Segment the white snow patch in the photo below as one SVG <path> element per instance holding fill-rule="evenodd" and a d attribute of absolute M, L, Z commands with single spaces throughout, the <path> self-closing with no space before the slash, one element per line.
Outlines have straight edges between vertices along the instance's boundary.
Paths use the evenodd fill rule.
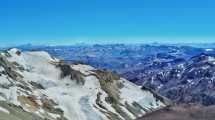
<path fill-rule="evenodd" d="M 208 52 L 214 51 L 214 49 L 208 48 L 204 50 Z"/>
<path fill-rule="evenodd" d="M 124 84 L 124 86 L 121 90 L 120 88 L 121 98 L 125 101 L 126 101 L 131 104 L 132 103 L 136 101 L 138 103 L 144 108 L 158 108 L 164 106 L 165 106 L 161 101 L 157 101 L 156 99 L 151 92 L 147 91 L 140 90 L 137 86 L 132 83 L 124 79 L 122 79 L 122 80 Z"/>
<path fill-rule="evenodd" d="M 0 93 L 2 93 L 6 96 L 4 97 L 3 98 L 3 99 L 11 102 L 15 104 L 16 105 L 20 105 L 20 104 L 17 99 L 17 95 L 18 97 L 17 92 L 17 87 L 16 86 L 12 86 L 14 87 L 10 87 L 9 89 L 0 88 Z"/>
<path fill-rule="evenodd" d="M 7 78 L 7 76 L 3 74 L 0 76 L 0 85 L 9 85 L 10 83 L 10 81 L 8 79 L 10 78 Z"/>
<path fill-rule="evenodd" d="M 71 67 L 75 70 L 80 71 L 82 73 L 86 75 L 91 75 L 89 74 L 93 73 L 92 70 L 96 70 L 96 69 L 88 65 L 79 64 L 77 65 L 71 65 Z"/>
<path fill-rule="evenodd" d="M 51 113 L 48 113 L 48 115 L 49 115 L 53 118 L 55 119 L 60 118 L 60 115 Z"/>
<path fill-rule="evenodd" d="M 215 58 L 210 56 L 208 58 L 209 63 L 210 62 L 211 62 L 215 61 Z"/>
<path fill-rule="evenodd" d="M 11 113 L 6 109 L 0 106 L 0 112 L 3 112 L 9 114 Z"/>

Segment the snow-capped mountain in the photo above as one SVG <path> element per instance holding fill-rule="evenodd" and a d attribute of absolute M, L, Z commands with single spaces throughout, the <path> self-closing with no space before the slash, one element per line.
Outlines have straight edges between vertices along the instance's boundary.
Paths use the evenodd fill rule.
<path fill-rule="evenodd" d="M 22 52 L 17 49 L 11 49 L 7 51 L 1 52 L 0 57 L 0 118 L 7 120 L 85 120 L 132 120 L 151 112 L 162 108 L 168 106 L 170 102 L 165 98 L 147 89 L 142 89 L 116 74 L 109 71 L 101 70 L 92 67 L 88 65 L 80 64 L 67 64 L 60 60 L 50 56 L 48 53 L 35 51 L 29 52 Z"/>

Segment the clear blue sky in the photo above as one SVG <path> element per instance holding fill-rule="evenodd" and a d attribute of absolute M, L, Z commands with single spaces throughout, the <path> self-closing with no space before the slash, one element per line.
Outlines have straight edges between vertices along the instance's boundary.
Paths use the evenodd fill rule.
<path fill-rule="evenodd" d="M 108 42 L 147 42 L 156 41 L 160 42 L 164 40 L 168 42 L 201 42 L 202 40 L 205 42 L 215 42 L 215 0 L 0 0 L 0 37 L 1 45 L 10 45 L 30 43 L 39 44 L 68 44 L 78 42 L 87 42 L 85 43 L 93 42 L 97 43 Z"/>

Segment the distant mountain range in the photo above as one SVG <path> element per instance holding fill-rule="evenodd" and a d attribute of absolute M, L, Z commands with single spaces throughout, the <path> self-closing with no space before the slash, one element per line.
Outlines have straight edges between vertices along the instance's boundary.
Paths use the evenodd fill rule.
<path fill-rule="evenodd" d="M 195 44 L 191 46 L 179 45 L 161 45 L 157 44 L 151 45 L 134 45 L 114 44 L 112 45 L 105 45 L 61 46 L 22 46 L 19 48 L 25 51 L 34 50 L 43 50 L 48 52 L 52 55 L 65 60 L 68 62 L 73 63 L 79 62 L 89 64 L 97 68 L 111 70 L 116 72 L 120 74 L 124 77 L 140 86 L 144 85 L 143 86 L 151 88 L 174 101 L 177 103 L 199 103 L 205 105 L 211 105 L 215 104 L 215 93 L 213 92 L 214 86 L 214 74 L 215 74 L 213 61 L 215 52 L 215 48 L 214 44 Z"/>
<path fill-rule="evenodd" d="M 84 97 L 80 99 L 76 96 L 71 97 L 71 99 L 77 99 L 83 102 L 78 102 L 79 106 L 75 106 L 82 110 L 77 113 L 85 114 L 89 120 L 95 120 L 95 117 L 90 117 L 96 115 L 98 120 L 107 118 L 113 120 L 129 120 L 140 117 L 140 120 L 158 120 L 158 118 L 162 120 L 191 120 L 202 119 L 213 120 L 213 114 L 215 102 L 215 47 L 212 45 L 197 45 L 193 46 L 177 45 L 134 45 L 115 44 L 111 45 L 89 45 L 67 46 L 35 46 L 29 45 L 17 46 L 21 51 L 14 49 L 9 50 L 3 49 L 0 58 L 1 73 L 0 98 L 0 116 L 5 116 L 8 118 L 16 120 L 22 119 L 23 115 L 30 120 L 34 118 L 42 120 L 41 116 L 47 118 L 52 119 L 56 117 L 61 120 L 72 119 L 73 118 L 82 120 L 83 118 L 77 114 L 70 116 L 67 107 L 65 108 L 65 103 L 73 109 L 73 105 L 59 99 L 57 103 L 55 100 L 55 93 L 52 94 L 51 88 L 57 89 L 64 87 L 66 88 L 71 84 L 66 82 L 58 82 L 58 80 L 62 81 L 69 76 L 77 82 L 73 81 L 71 85 L 90 87 L 89 90 L 85 94 L 96 94 L 96 99 L 92 96 Z M 110 81 L 120 78 L 118 74 L 137 85 L 134 85 L 126 80 L 121 84 L 110 83 L 102 82 L 103 79 Z M 92 72 L 95 79 L 93 85 L 100 84 L 101 88 L 98 86 L 92 86 L 86 82 L 88 72 Z M 117 96 L 126 97 L 130 91 L 132 93 L 124 100 L 133 100 L 132 105 L 117 100 Z M 101 99 L 100 93 L 106 92 L 108 96 L 105 100 Z M 109 112 L 102 111 L 94 113 L 90 112 L 93 109 L 97 110 L 101 108 Z M 66 91 L 58 94 L 67 97 L 71 92 Z M 172 103 L 165 98 L 166 97 L 173 101 L 175 105 L 169 108 L 165 108 Z M 116 92 L 116 90 L 122 90 L 123 85 L 127 92 Z M 53 70 L 60 76 L 55 80 Z M 90 89 L 92 87 L 96 87 L 100 90 L 96 92 Z M 42 92 L 42 94 L 33 94 L 34 90 Z M 37 104 L 40 106 L 26 106 L 23 104 L 28 104 L 33 105 Z M 40 110 L 36 108 L 42 109 L 46 114 L 42 115 Z M 143 91 L 152 94 L 147 97 Z M 39 114 L 35 116 L 35 111 L 39 110 Z M 96 101 L 89 103 L 89 98 Z M 76 87 L 82 91 L 87 89 Z M 48 102 L 48 106 L 44 106 L 44 102 Z M 17 93 L 14 93 L 14 87 L 16 87 Z M 18 100 L 14 99 L 13 95 L 17 96 Z M 113 104 L 107 108 L 106 104 Z M 57 108 L 52 112 L 50 108 Z M 143 98 L 139 101 L 136 101 L 137 98 Z M 71 91 L 77 91 L 73 87 Z M 140 116 L 147 114 L 144 118 Z M 21 102 L 21 109 L 18 107 Z M 48 65 L 54 69 L 49 69 Z M 18 80 L 23 78 L 23 82 Z M 115 105 L 115 101 L 120 104 Z M 36 52 L 38 51 L 47 51 L 45 52 Z M 64 62 L 58 60 L 61 58 Z M 160 101 L 162 105 L 159 108 Z M 119 109 L 119 106 L 125 108 Z M 97 84 L 95 81 L 100 81 Z M 157 112 L 150 112 L 157 110 Z M 142 87 L 142 90 L 138 89 Z M 41 95 L 45 95 L 43 98 Z M 41 80 L 36 78 L 41 78 Z M 52 79 L 55 81 L 50 81 Z M 115 117 L 119 115 L 120 117 Z"/>
<path fill-rule="evenodd" d="M 215 55 L 209 54 L 201 54 L 191 58 L 188 60 L 180 59 L 179 61 L 178 59 L 170 62 L 165 62 L 159 61 L 153 62 L 148 66 L 143 69 L 129 72 L 122 74 L 128 79 L 131 81 L 140 85 L 151 88 L 157 91 L 163 95 L 178 103 L 199 103 L 205 105 L 214 105 L 215 103 Z"/>

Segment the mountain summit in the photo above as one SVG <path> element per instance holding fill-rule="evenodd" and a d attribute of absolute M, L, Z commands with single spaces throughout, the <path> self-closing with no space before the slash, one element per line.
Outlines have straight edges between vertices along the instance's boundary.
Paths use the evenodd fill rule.
<path fill-rule="evenodd" d="M 100 70 L 84 64 L 67 64 L 64 62 L 51 56 L 47 53 L 42 51 L 22 52 L 17 49 L 12 49 L 0 53 L 0 118 L 7 120 L 85 120 L 132 120 L 142 116 L 153 111 L 160 109 L 169 105 L 169 101 L 153 92 L 147 89 L 142 89 L 116 74 L 109 71 Z"/>

